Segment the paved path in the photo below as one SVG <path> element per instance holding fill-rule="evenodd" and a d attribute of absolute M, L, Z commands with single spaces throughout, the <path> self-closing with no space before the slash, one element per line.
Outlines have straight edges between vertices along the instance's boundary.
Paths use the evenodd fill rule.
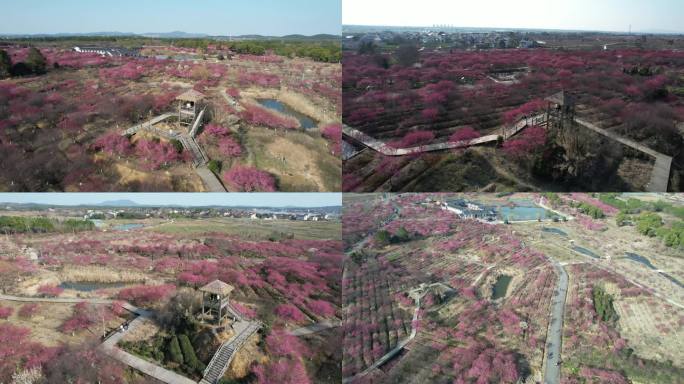
<path fill-rule="evenodd" d="M 430 144 L 415 147 L 405 148 L 395 148 L 378 139 L 373 138 L 366 134 L 354 128 L 343 124 L 343 134 L 386 156 L 402 156 L 422 153 L 427 152 L 461 148 L 498 141 L 502 135 L 495 134 L 484 136 L 470 140 L 455 142 L 446 142 Z M 544 119 L 544 115 L 541 114 L 522 120 L 512 127 L 504 129 L 503 139 L 506 140 L 512 137 L 528 126 L 542 123 Z"/>
<path fill-rule="evenodd" d="M 544 359 L 545 363 L 544 376 L 544 384 L 556 384 L 560 383 L 560 372 L 561 368 L 559 362 L 561 358 L 562 337 L 564 310 L 567 293 L 568 281 L 568 276 L 563 266 L 556 261 L 551 259 L 553 265 L 557 272 L 559 277 L 557 285 L 552 301 L 551 316 L 547 332 L 546 346 Z"/>
<path fill-rule="evenodd" d="M 202 179 L 205 186 L 208 191 L 213 192 L 226 192 L 227 188 L 222 184 L 218 178 L 212 171 L 208 169 L 206 165 L 202 165 L 195 168 L 196 173 Z"/>
<path fill-rule="evenodd" d="M 672 158 L 633 141 L 625 138 L 613 132 L 610 132 L 584 120 L 576 118 L 575 121 L 579 124 L 602 135 L 612 139 L 655 158 L 655 163 L 652 171 L 650 180 L 646 187 L 646 192 L 667 192 Z"/>

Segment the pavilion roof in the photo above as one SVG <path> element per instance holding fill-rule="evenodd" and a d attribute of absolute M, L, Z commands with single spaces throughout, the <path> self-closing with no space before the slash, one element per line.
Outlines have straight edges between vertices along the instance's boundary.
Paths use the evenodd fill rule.
<path fill-rule="evenodd" d="M 231 293 L 234 289 L 234 287 L 222 281 L 218 280 L 215 280 L 211 282 L 200 288 L 200 291 L 220 295 L 227 295 Z"/>
<path fill-rule="evenodd" d="M 561 91 L 557 93 L 546 98 L 545 100 L 549 101 L 562 106 L 574 104 L 574 97 L 570 94 L 563 91 Z"/>
<path fill-rule="evenodd" d="M 180 95 L 175 99 L 178 100 L 183 101 L 196 102 L 195 103 L 204 99 L 205 95 L 200 92 L 193 89 L 190 90 Z"/>

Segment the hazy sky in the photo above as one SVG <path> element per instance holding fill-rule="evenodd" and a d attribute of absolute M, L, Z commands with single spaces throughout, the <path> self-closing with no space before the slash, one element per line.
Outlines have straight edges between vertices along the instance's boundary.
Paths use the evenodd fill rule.
<path fill-rule="evenodd" d="M 308 207 L 341 206 L 341 193 L 335 193 L 0 193 L 0 203 L 33 203 L 61 205 L 97 204 L 105 201 L 122 200 L 129 200 L 139 204 L 152 205 L 166 205 L 171 204 L 191 206 L 220 205 L 233 206 L 237 205 L 246 206 L 268 206 L 272 207 L 291 206 Z"/>
<path fill-rule="evenodd" d="M 437 24 L 445 24 L 464 27 L 535 28 L 613 31 L 627 31 L 631 23 L 633 31 L 646 31 L 650 30 L 684 32 L 684 0 L 437 0 L 343 0 L 343 24 L 399 26 L 431 26 Z"/>
<path fill-rule="evenodd" d="M 312 35 L 322 33 L 341 34 L 341 0 L 121 0 L 111 1 L 89 0 L 16 0 L 0 2 L 0 34 L 76 33 L 112 31 L 138 33 L 179 31 L 217 35 L 259 34 L 280 36 L 290 34 Z"/>

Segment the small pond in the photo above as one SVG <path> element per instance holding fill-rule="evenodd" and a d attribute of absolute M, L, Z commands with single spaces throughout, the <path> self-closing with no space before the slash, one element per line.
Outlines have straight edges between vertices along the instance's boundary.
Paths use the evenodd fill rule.
<path fill-rule="evenodd" d="M 534 206 L 524 206 L 517 205 L 513 206 L 499 206 L 499 213 L 502 219 L 508 219 L 508 221 L 526 221 L 551 218 L 553 214 L 540 207 Z"/>
<path fill-rule="evenodd" d="M 642 264 L 653 270 L 657 269 L 648 259 L 640 255 L 634 253 L 628 252 L 626 252 L 625 256 L 626 258 L 631 260 Z"/>
<path fill-rule="evenodd" d="M 112 230 L 127 231 L 133 229 L 141 228 L 144 227 L 144 224 L 138 223 L 129 223 L 125 224 L 121 224 L 112 226 Z"/>
<path fill-rule="evenodd" d="M 543 227 L 541 231 L 551 233 L 563 236 L 567 236 L 567 233 L 564 231 L 560 229 L 551 227 Z"/>
<path fill-rule="evenodd" d="M 305 129 L 311 129 L 317 127 L 317 122 L 310 117 L 295 110 L 287 105 L 283 103 L 278 100 L 272 99 L 257 99 L 258 103 L 265 107 L 295 118 L 299 121 L 302 128 Z"/>
<path fill-rule="evenodd" d="M 77 290 L 78 291 L 87 292 L 110 288 L 118 288 L 122 287 L 126 285 L 125 283 L 111 283 L 89 282 L 70 282 L 62 282 L 58 287 L 65 289 Z"/>
<path fill-rule="evenodd" d="M 672 282 L 680 287 L 684 288 L 684 284 L 683 284 L 678 280 L 672 276 L 668 274 L 663 272 L 659 272 L 659 273 Z"/>
<path fill-rule="evenodd" d="M 493 288 L 492 301 L 506 296 L 507 290 L 512 278 L 512 276 L 502 275 L 498 277 L 498 278 Z"/>
<path fill-rule="evenodd" d="M 577 246 L 572 246 L 572 249 L 582 254 L 595 258 L 599 259 L 600 257 L 596 254 L 589 250 L 583 247 Z"/>

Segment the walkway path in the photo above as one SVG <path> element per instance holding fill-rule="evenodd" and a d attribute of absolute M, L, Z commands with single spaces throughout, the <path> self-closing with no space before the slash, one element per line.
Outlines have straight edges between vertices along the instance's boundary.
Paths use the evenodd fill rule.
<path fill-rule="evenodd" d="M 138 370 L 163 382 L 170 384 L 196 384 L 196 382 L 174 372 L 165 369 L 159 366 L 117 348 L 116 345 L 126 334 L 136 328 L 142 323 L 150 318 L 152 314 L 151 312 L 137 307 L 125 301 L 122 305 L 125 309 L 138 315 L 135 319 L 130 322 L 127 330 L 114 332 L 100 345 L 100 349 L 112 357 Z M 0 300 L 27 302 L 64 303 L 64 304 L 85 302 L 93 304 L 109 305 L 115 302 L 115 300 L 105 299 L 81 298 L 52 298 L 22 297 L 0 294 Z"/>
<path fill-rule="evenodd" d="M 150 127 L 158 123 L 176 115 L 172 113 L 167 113 L 156 117 L 148 121 L 139 124 L 129 128 L 122 133 L 122 136 L 130 136 L 136 134 L 140 130 L 144 128 Z"/>
<path fill-rule="evenodd" d="M 672 158 L 666 155 L 653 150 L 643 145 L 623 137 L 613 132 L 610 132 L 584 120 L 576 118 L 575 121 L 579 124 L 602 135 L 617 141 L 627 146 L 649 155 L 655 158 L 655 162 L 649 183 L 646 186 L 646 192 L 667 192 Z"/>
<path fill-rule="evenodd" d="M 215 384 L 222 378 L 234 357 L 236 352 L 242 347 L 249 337 L 258 331 L 263 325 L 257 321 L 241 321 L 234 323 L 235 335 L 221 345 L 205 369 L 202 380 L 198 384 Z"/>
<path fill-rule="evenodd" d="M 467 141 L 437 143 L 407 148 L 395 148 L 378 139 L 373 138 L 363 132 L 343 124 L 343 134 L 386 156 L 402 156 L 422 153 L 427 152 L 469 147 L 476 145 L 494 142 L 498 141 L 502 135 L 495 134 L 484 136 Z M 505 129 L 503 134 L 503 139 L 506 140 L 512 137 L 528 126 L 540 124 L 544 121 L 544 115 L 541 114 L 519 121 L 515 126 Z"/>
<path fill-rule="evenodd" d="M 544 384 L 556 384 L 560 383 L 560 365 L 561 357 L 562 335 L 564 311 L 568 284 L 568 276 L 563 266 L 552 258 L 551 261 L 559 276 L 557 287 L 554 293 L 547 335 L 545 353 L 544 359 L 545 363 L 544 374 Z"/>

